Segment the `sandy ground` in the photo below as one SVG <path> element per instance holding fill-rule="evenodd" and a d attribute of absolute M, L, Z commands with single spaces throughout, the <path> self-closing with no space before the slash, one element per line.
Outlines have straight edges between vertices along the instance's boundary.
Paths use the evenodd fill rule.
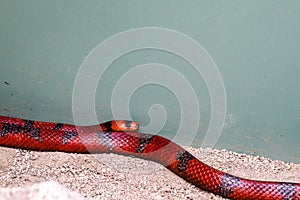
<path fill-rule="evenodd" d="M 65 153 L 59 152 L 41 152 L 21 150 L 0 147 L 0 187 L 26 187 L 36 183 L 48 181 L 56 181 L 71 190 L 79 193 L 86 199 L 154 199 L 158 200 L 165 199 L 225 199 L 216 195 L 203 191 L 188 183 L 162 166 L 156 163 L 135 158 L 128 157 L 110 154 L 97 154 L 93 155 Z M 300 182 L 300 164 L 287 163 L 280 161 L 273 161 L 267 158 L 249 156 L 223 150 L 201 149 L 185 148 L 204 162 L 216 168 L 241 177 L 264 180 L 281 181 Z"/>

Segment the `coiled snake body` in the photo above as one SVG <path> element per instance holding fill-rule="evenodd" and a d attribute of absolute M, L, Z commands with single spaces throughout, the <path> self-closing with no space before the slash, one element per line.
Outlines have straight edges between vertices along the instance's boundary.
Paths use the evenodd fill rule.
<path fill-rule="evenodd" d="M 81 153 L 114 153 L 133 156 L 157 162 L 163 165 L 170 170 L 187 181 L 203 189 L 225 197 L 233 199 L 290 200 L 300 200 L 300 183 L 278 182 L 272 182 L 251 180 L 238 177 L 222 172 L 207 165 L 200 161 L 191 154 L 178 145 L 167 139 L 157 135 L 148 134 L 135 132 L 139 127 L 137 123 L 123 120 L 106 122 L 99 125 L 87 126 L 76 126 L 68 124 L 44 122 L 36 121 L 0 116 L 0 146 L 47 151 L 59 151 Z"/>

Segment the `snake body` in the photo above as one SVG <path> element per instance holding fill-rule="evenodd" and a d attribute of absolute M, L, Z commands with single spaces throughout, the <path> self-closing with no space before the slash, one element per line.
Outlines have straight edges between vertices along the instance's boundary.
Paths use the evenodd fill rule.
<path fill-rule="evenodd" d="M 80 153 L 113 153 L 132 156 L 157 162 L 161 164 L 182 178 L 204 190 L 232 199 L 274 200 L 300 200 L 300 183 L 259 181 L 242 178 L 225 173 L 209 166 L 199 160 L 180 146 L 165 138 L 157 135 L 135 132 L 138 128 L 138 124 L 134 122 L 121 120 L 103 123 L 99 125 L 87 126 L 76 126 L 68 124 L 35 121 L 9 117 L 4 116 L 0 116 L 0 146 L 45 151 L 58 151 Z"/>

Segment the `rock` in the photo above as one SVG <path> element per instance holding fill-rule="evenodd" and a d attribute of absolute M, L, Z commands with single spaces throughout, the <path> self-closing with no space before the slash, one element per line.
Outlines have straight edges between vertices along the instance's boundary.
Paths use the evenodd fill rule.
<path fill-rule="evenodd" d="M 83 200 L 84 198 L 79 194 L 75 192 L 72 192 L 67 189 L 58 183 L 56 182 L 44 182 L 42 183 L 38 183 L 26 188 L 17 187 L 11 188 L 0 188 L 0 199 L 3 200 Z"/>

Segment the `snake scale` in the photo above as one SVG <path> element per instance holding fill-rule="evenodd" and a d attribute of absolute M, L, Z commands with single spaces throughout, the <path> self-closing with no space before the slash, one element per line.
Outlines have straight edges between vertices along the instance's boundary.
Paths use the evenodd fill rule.
<path fill-rule="evenodd" d="M 242 178 L 225 173 L 209 166 L 199 160 L 180 146 L 165 138 L 157 135 L 135 132 L 140 126 L 135 122 L 120 120 L 115 120 L 103 123 L 99 125 L 85 126 L 76 126 L 68 124 L 49 122 L 43 122 L 3 116 L 0 116 L 0 146 L 10 147 L 43 151 L 58 151 L 80 153 L 113 153 L 132 156 L 157 162 L 161 164 L 182 178 L 204 190 L 232 199 L 275 200 L 300 200 L 300 183 L 259 181 Z"/>

